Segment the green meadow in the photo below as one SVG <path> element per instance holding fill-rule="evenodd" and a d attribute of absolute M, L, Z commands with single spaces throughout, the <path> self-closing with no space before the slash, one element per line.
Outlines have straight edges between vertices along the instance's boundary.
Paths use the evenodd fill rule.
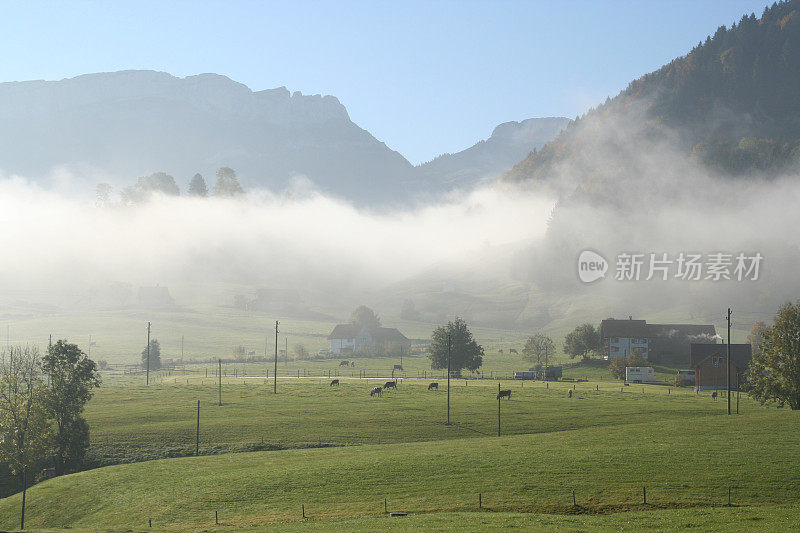
<path fill-rule="evenodd" d="M 136 376 L 110 376 L 86 409 L 92 433 L 91 460 L 106 466 L 38 483 L 28 491 L 26 528 L 148 529 L 189 530 L 232 528 L 297 530 L 328 528 L 357 531 L 389 526 L 416 529 L 544 528 L 557 530 L 684 529 L 712 530 L 734 524 L 736 530 L 766 530 L 797 523 L 800 500 L 800 420 L 793 411 L 762 407 L 743 396 L 739 401 L 740 415 L 727 416 L 725 398 L 714 402 L 707 393 L 661 386 L 623 386 L 608 382 L 554 383 L 503 381 L 500 386 L 513 390 L 511 399 L 500 401 L 500 438 L 497 434 L 497 382 L 488 380 L 451 380 L 451 425 L 446 425 L 447 390 L 427 391 L 428 380 L 406 379 L 379 398 L 368 395 L 376 379 L 341 378 L 338 388 L 323 378 L 279 378 L 277 395 L 272 393 L 274 381 L 250 377 L 222 378 L 222 406 L 218 406 L 218 383 L 210 378 L 163 376 L 146 388 Z M 20 494 L 0 500 L 0 529 L 18 527 Z M 200 404 L 200 457 L 195 454 L 197 400 Z M 409 512 L 407 517 L 388 517 L 383 510 Z"/>

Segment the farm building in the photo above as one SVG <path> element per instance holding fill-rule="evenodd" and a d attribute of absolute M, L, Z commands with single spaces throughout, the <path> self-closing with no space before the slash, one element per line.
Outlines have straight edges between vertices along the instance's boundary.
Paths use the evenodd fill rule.
<path fill-rule="evenodd" d="M 645 359 L 660 361 L 671 361 L 688 363 L 690 355 L 690 344 L 695 343 L 715 343 L 717 338 L 715 327 L 711 325 L 673 324 L 647 324 L 645 320 L 634 320 L 630 316 L 628 320 L 606 319 L 601 322 L 600 331 L 604 355 L 609 359 L 629 356 L 637 349 Z"/>
<path fill-rule="evenodd" d="M 331 344 L 330 352 L 335 354 L 361 352 L 368 353 L 374 353 L 396 346 L 400 349 L 408 347 L 410 343 L 408 338 L 395 328 L 358 326 L 354 324 L 338 324 L 328 336 Z"/>
<path fill-rule="evenodd" d="M 694 370 L 685 369 L 683 370 L 678 370 L 677 375 L 678 379 L 682 385 L 695 385 L 695 376 L 696 374 Z"/>
<path fill-rule="evenodd" d="M 654 382 L 654 371 L 653 367 L 626 367 L 626 377 L 625 381 L 633 383 L 649 383 Z"/>
<path fill-rule="evenodd" d="M 691 365 L 695 372 L 695 390 L 723 389 L 727 387 L 726 371 L 727 365 L 727 346 L 723 344 L 691 344 Z M 742 381 L 742 375 L 747 369 L 752 356 L 752 349 L 750 344 L 731 344 L 731 359 L 730 382 L 732 388 L 736 388 L 737 374 Z"/>

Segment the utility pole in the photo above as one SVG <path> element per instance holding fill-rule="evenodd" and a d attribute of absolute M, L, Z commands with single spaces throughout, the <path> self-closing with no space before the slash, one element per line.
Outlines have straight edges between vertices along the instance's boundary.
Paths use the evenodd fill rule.
<path fill-rule="evenodd" d="M 288 336 L 285 337 L 285 342 L 284 359 L 285 367 L 288 363 Z"/>
<path fill-rule="evenodd" d="M 181 363 L 183 362 L 184 356 L 184 335 L 182 335 L 181 342 Z"/>
<path fill-rule="evenodd" d="M 218 398 L 219 396 L 218 405 L 222 407 L 221 394 L 221 379 L 222 375 L 221 364 L 221 359 L 222 358 L 218 359 Z"/>
<path fill-rule="evenodd" d="M 147 335 L 146 358 L 146 385 L 149 385 L 149 380 L 150 358 L 150 340 L 151 324 L 152 323 L 148 322 L 147 327 Z"/>
<path fill-rule="evenodd" d="M 500 394 L 501 390 L 501 385 L 499 381 L 498 383 L 498 397 L 497 395 L 498 403 L 498 437 L 502 436 L 501 435 L 501 398 Z"/>
<path fill-rule="evenodd" d="M 727 409 L 728 415 L 731 415 L 731 397 L 730 399 L 731 391 L 730 375 L 731 367 L 731 309 L 728 307 L 727 314 L 727 337 L 728 341 L 727 346 L 727 353 L 726 357 L 727 361 L 726 377 L 727 389 Z"/>
<path fill-rule="evenodd" d="M 197 403 L 197 414 L 196 437 L 196 454 L 194 455 L 198 456 L 199 454 L 199 447 L 200 425 L 200 401 L 198 398 Z"/>
<path fill-rule="evenodd" d="M 450 425 L 450 385 L 451 363 L 451 337 L 449 333 L 447 338 L 448 344 L 448 354 L 447 377 L 447 425 Z"/>
<path fill-rule="evenodd" d="M 27 480 L 27 466 L 25 466 L 23 473 L 23 492 L 22 499 L 21 520 L 21 524 L 20 529 L 24 531 L 25 513 L 26 500 Z"/>
<path fill-rule="evenodd" d="M 547 381 L 547 377 L 548 359 L 548 347 L 546 343 L 545 344 L 545 365 L 544 380 Z"/>
<path fill-rule="evenodd" d="M 279 323 L 276 319 L 275 326 L 275 347 L 274 370 L 274 394 L 277 394 L 277 375 L 278 353 L 278 329 Z"/>

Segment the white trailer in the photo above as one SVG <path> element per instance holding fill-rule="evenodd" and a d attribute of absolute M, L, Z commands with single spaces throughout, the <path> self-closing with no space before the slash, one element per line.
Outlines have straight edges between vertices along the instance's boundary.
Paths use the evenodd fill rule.
<path fill-rule="evenodd" d="M 654 371 L 653 367 L 626 367 L 626 381 L 634 383 L 649 383 L 654 382 Z"/>

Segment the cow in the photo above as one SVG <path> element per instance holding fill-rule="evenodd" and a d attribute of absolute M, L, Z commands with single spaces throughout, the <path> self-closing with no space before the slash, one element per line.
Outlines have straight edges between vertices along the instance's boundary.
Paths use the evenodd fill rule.
<path fill-rule="evenodd" d="M 502 354 L 504 353 L 503 349 L 499 349 L 498 352 L 498 353 Z"/>
<path fill-rule="evenodd" d="M 512 353 L 517 354 L 518 353 L 517 350 L 512 348 L 512 349 L 509 350 L 509 353 Z"/>
<path fill-rule="evenodd" d="M 350 364 L 350 362 L 346 360 L 342 360 L 339 365 L 340 367 L 345 366 L 349 366 Z"/>
<path fill-rule="evenodd" d="M 339 384 L 339 379 L 333 379 L 330 384 L 330 386 L 336 385 L 337 387 Z"/>
<path fill-rule="evenodd" d="M 353 361 L 351 361 L 350 364 L 351 367 L 354 367 L 355 366 L 355 362 Z"/>
<path fill-rule="evenodd" d="M 429 384 L 428 389 L 429 390 L 435 389 L 438 390 L 438 382 L 433 382 Z"/>
<path fill-rule="evenodd" d="M 393 370 L 398 370 L 403 371 L 403 369 L 402 365 L 394 365 L 393 368 Z"/>
<path fill-rule="evenodd" d="M 504 397 L 505 397 L 510 400 L 511 394 L 511 390 L 501 390 L 497 396 L 498 400 Z"/>
<path fill-rule="evenodd" d="M 392 388 L 396 389 L 397 387 L 397 385 L 395 381 L 389 381 L 385 383 L 383 387 L 384 391 L 386 389 Z"/>
<path fill-rule="evenodd" d="M 568 389 L 568 398 L 572 398 L 573 393 L 573 389 Z"/>
<path fill-rule="evenodd" d="M 712 400 L 716 401 L 717 397 L 717 391 L 713 391 L 711 395 Z"/>
<path fill-rule="evenodd" d="M 379 386 L 371 389 L 370 394 L 371 397 L 375 395 L 382 396 L 382 388 Z"/>

